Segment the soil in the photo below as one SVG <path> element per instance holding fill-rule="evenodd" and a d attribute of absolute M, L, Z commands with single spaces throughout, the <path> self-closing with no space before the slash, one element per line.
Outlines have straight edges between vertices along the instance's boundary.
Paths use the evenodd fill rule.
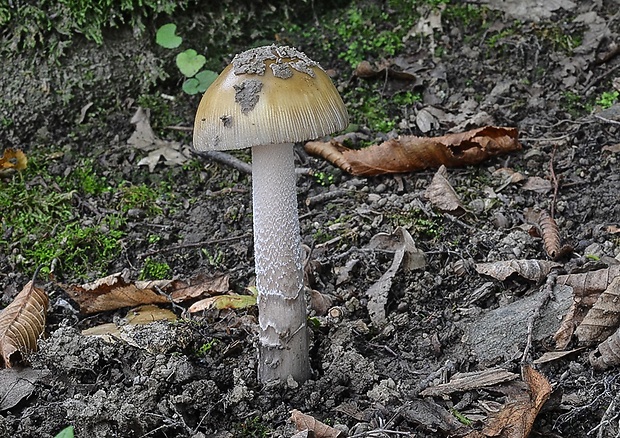
<path fill-rule="evenodd" d="M 159 322 L 133 328 L 126 338 L 112 342 L 81 334 L 82 329 L 125 317 L 128 309 L 85 316 L 58 283 L 83 283 L 78 278 L 38 278 L 51 297 L 47 334 L 31 359 L 31 393 L 0 413 L 0 436 L 51 437 L 70 424 L 78 437 L 289 437 L 296 433 L 289 414 L 294 408 L 353 436 L 463 436 L 468 430 L 440 417 L 454 408 L 474 420 L 470 427 L 482 429 L 490 410 L 507 400 L 493 387 L 459 391 L 444 397 L 422 397 L 422 389 L 449 381 L 454 374 L 500 367 L 519 374 L 531 315 L 535 314 L 533 341 L 526 360 L 534 360 L 553 347 L 551 338 L 573 297 L 559 294 L 544 302 L 545 284 L 512 275 L 502 282 L 476 272 L 475 263 L 546 258 L 542 241 L 524 216 L 528 208 L 552 210 L 563 241 L 575 250 L 561 261 L 565 273 L 620 264 L 620 181 L 617 149 L 620 107 L 575 113 L 567 99 L 568 91 L 586 100 L 614 90 L 620 22 L 615 2 L 565 2 L 564 8 L 521 16 L 518 7 L 501 13 L 492 25 L 505 30 L 516 17 L 524 22 L 495 52 L 456 27 L 436 31 L 434 45 L 444 48 L 441 56 L 412 37 L 397 56 L 416 68 L 416 83 L 381 76 L 386 96 L 401 89 L 421 91 L 424 100 L 401 111 L 397 134 L 438 135 L 489 124 L 518 128 L 523 151 L 447 172 L 468 213 L 458 217 L 436 210 L 424 194 L 436 170 L 365 178 L 348 175 L 321 159 L 309 156 L 297 145 L 297 166 L 332 176 L 328 185 L 302 171 L 297 184 L 303 242 L 311 251 L 306 265 L 307 287 L 330 297 L 335 311 L 328 315 L 310 311 L 315 323 L 311 335 L 312 378 L 303 384 L 291 380 L 281 385 L 261 385 L 256 376 L 256 310 L 221 310 L 188 315 L 186 304 L 170 306 L 182 322 Z M 17 129 L 3 132 L 4 146 L 22 147 L 29 154 L 51 143 L 64 145 L 65 154 L 50 171 L 66 176 L 81 158 L 91 157 L 109 178 L 139 184 L 173 180 L 171 198 L 187 200 L 183 209 L 165 208 L 154 217 L 137 212 L 128 213 L 123 251 L 100 276 L 126 270 L 134 280 L 148 255 L 171 266 L 173 278 L 187 280 L 199 274 L 227 273 L 232 289 L 240 293 L 253 281 L 251 176 L 224 164 L 202 157 L 198 167 L 157 165 L 152 172 L 136 164 L 147 154 L 126 145 L 134 127 L 129 121 L 137 107 L 129 102 L 110 111 L 96 103 L 102 123 L 92 131 L 75 133 L 75 117 L 81 106 L 65 117 L 54 112 L 44 130 L 20 119 L 28 135 Z M 590 347 L 536 367 L 552 384 L 553 392 L 535 421 L 531 436 L 564 437 L 618 437 L 618 370 L 595 371 L 589 363 Z M 427 260 L 425 269 L 398 270 L 389 289 L 385 322 L 374 325 L 368 310 L 369 290 L 389 270 L 395 254 L 374 249 L 368 243 L 379 233 L 393 233 L 400 225 L 409 231 Z M 30 278 L 5 254 L 0 254 L 0 289 L 7 304 Z M 549 42 L 538 20 L 557 23 L 564 32 L 583 31 L 582 45 L 571 51 Z M 359 79 L 334 55 L 320 64 L 333 71 L 340 91 L 355 86 Z M 528 190 L 524 183 L 506 183 L 495 172 L 505 167 L 552 183 L 547 188 Z M 198 99 L 179 95 L 174 109 L 190 127 Z M 80 199 L 83 221 L 108 208 L 101 200 Z M 434 113 L 434 129 L 422 133 L 419 117 Z M 113 45 L 108 45 L 101 63 L 114 65 Z M 168 132 L 170 137 L 190 145 L 190 134 Z M 127 75 L 136 65 L 101 69 Z M 298 44 L 312 59 L 317 51 L 299 40 Z M 369 139 L 385 136 L 360 127 Z"/>

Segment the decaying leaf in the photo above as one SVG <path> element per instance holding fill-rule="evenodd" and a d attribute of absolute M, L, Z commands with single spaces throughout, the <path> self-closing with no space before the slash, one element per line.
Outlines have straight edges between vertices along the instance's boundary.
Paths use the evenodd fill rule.
<path fill-rule="evenodd" d="M 434 207 L 444 212 L 448 212 L 459 215 L 464 213 L 465 209 L 459 197 L 447 178 L 447 168 L 442 164 L 435 174 L 430 184 L 425 191 L 425 195 Z"/>
<path fill-rule="evenodd" d="M 37 346 L 37 340 L 45 330 L 46 317 L 49 300 L 47 294 L 43 289 L 35 287 L 31 280 L 8 306 L 0 314 L 0 358 L 5 366 L 9 368 L 18 362 L 22 361 L 26 355 L 36 350 Z"/>
<path fill-rule="evenodd" d="M 534 176 L 528 178 L 525 182 L 522 187 L 523 190 L 533 191 L 537 193 L 544 194 L 548 193 L 552 190 L 552 186 L 550 181 L 540 177 Z"/>
<path fill-rule="evenodd" d="M 511 275 L 516 274 L 529 280 L 539 282 L 544 280 L 552 269 L 561 266 L 559 263 L 543 260 L 506 260 L 502 261 L 476 264 L 475 268 L 478 273 L 490 276 L 494 278 L 502 281 L 506 279 Z"/>
<path fill-rule="evenodd" d="M 317 290 L 311 289 L 310 292 L 310 305 L 311 309 L 315 311 L 318 316 L 326 315 L 328 311 L 333 305 L 334 299 L 331 295 L 321 293 Z"/>
<path fill-rule="evenodd" d="M 344 436 L 343 432 L 325 424 L 311 416 L 303 413 L 298 410 L 294 409 L 291 412 L 291 420 L 295 425 L 298 431 L 308 430 L 313 431 L 316 438 L 339 438 Z"/>
<path fill-rule="evenodd" d="M 383 326 L 386 320 L 385 306 L 387 303 L 389 292 L 392 286 L 393 279 L 403 261 L 406 257 L 405 268 L 409 270 L 423 268 L 426 264 L 424 253 L 416 248 L 413 239 L 407 230 L 399 226 L 391 235 L 384 233 L 379 233 L 372 238 L 368 246 L 371 249 L 380 249 L 390 251 L 394 251 L 395 255 L 390 268 L 382 275 L 380 279 L 367 290 L 366 294 L 369 298 L 367 307 L 369 312 L 370 318 L 375 327 L 379 327 Z"/>
<path fill-rule="evenodd" d="M 582 273 L 563 275 L 558 276 L 557 280 L 557 284 L 573 287 L 575 296 L 581 298 L 605 290 L 615 277 L 620 276 L 620 265 L 613 265 L 608 268 Z"/>
<path fill-rule="evenodd" d="M 617 276 L 600 295 L 597 300 L 576 329 L 575 334 L 577 337 L 580 345 L 590 345 L 601 342 L 608 338 L 620 325 L 620 276 Z"/>
<path fill-rule="evenodd" d="M 588 311 L 596 302 L 602 292 L 610 285 L 614 278 L 620 275 L 620 265 L 615 265 L 608 268 L 589 272 L 565 275 L 558 276 L 555 288 L 566 286 L 572 288 L 573 298 L 573 302 L 570 309 L 564 317 L 558 329 L 553 337 L 555 342 L 556 349 L 564 349 L 569 343 L 576 329 L 581 323 L 585 317 Z"/>
<path fill-rule="evenodd" d="M 480 371 L 464 373 L 457 373 L 453 375 L 448 383 L 436 385 L 423 390 L 420 395 L 425 396 L 442 396 L 457 392 L 463 392 L 488 387 L 515 380 L 519 377 L 519 375 L 508 371 L 502 368 L 495 368 Z"/>
<path fill-rule="evenodd" d="M 404 71 L 393 67 L 390 63 L 384 61 L 379 64 L 373 65 L 369 62 L 365 60 L 360 62 L 352 73 L 359 78 L 368 79 L 380 77 L 384 78 L 388 77 L 405 80 L 410 80 L 414 81 L 417 77 L 411 72 Z"/>
<path fill-rule="evenodd" d="M 410 423 L 419 424 L 428 430 L 434 432 L 440 431 L 444 433 L 433 434 L 433 436 L 461 436 L 460 431 L 466 430 L 465 426 L 457 420 L 455 416 L 445 408 L 436 403 L 430 398 L 420 399 L 422 398 L 414 398 L 408 402 L 400 411 L 400 415 Z"/>
<path fill-rule="evenodd" d="M 538 223 L 541 228 L 544 248 L 549 257 L 553 260 L 555 260 L 560 251 L 560 238 L 558 226 L 553 218 L 545 211 L 542 211 Z"/>
<path fill-rule="evenodd" d="M 243 295 L 232 293 L 210 297 L 204 299 L 196 302 L 189 309 L 190 314 L 210 309 L 216 309 L 220 310 L 225 309 L 244 309 L 256 305 L 258 293 L 255 288 L 251 288 L 252 294 L 250 295 Z"/>
<path fill-rule="evenodd" d="M 490 416 L 487 425 L 482 431 L 482 436 L 491 437 L 514 438 L 528 438 L 536 417 L 552 391 L 552 387 L 544 376 L 529 366 L 525 366 L 522 370 L 523 384 L 519 385 L 520 382 L 515 382 L 501 389 L 507 396 L 507 401 L 499 412 Z"/>
<path fill-rule="evenodd" d="M 5 170 L 11 169 L 19 171 L 24 170 L 27 166 L 27 158 L 22 150 L 18 149 L 7 148 L 4 151 L 2 156 L 0 156 L 0 171 Z"/>
<path fill-rule="evenodd" d="M 308 153 L 322 157 L 350 174 L 367 176 L 391 173 L 404 173 L 444 165 L 448 167 L 456 167 L 477 164 L 493 156 L 519 150 L 521 146 L 517 139 L 518 134 L 515 128 L 489 126 L 465 132 L 432 138 L 424 138 L 412 136 L 404 136 L 359 150 L 348 149 L 333 139 L 329 142 L 314 141 L 306 143 L 305 148 Z"/>
<path fill-rule="evenodd" d="M 169 321 L 173 321 L 177 320 L 177 316 L 172 311 L 153 305 L 144 305 L 139 307 L 129 310 L 127 314 L 120 325 L 121 321 L 110 323 L 102 324 L 83 330 L 82 334 L 86 336 L 96 336 L 101 338 L 108 342 L 113 342 L 117 339 L 123 338 L 122 331 L 122 327 L 148 324 L 152 322 L 165 320 Z"/>
<path fill-rule="evenodd" d="M 191 158 L 191 153 L 188 148 L 183 146 L 179 142 L 162 140 L 157 137 L 151 127 L 150 122 L 150 110 L 139 107 L 130 122 L 135 124 L 135 131 L 127 141 L 127 144 L 137 149 L 149 152 L 148 156 L 143 158 L 138 162 L 138 166 L 145 165 L 149 167 L 149 171 L 153 172 L 157 164 L 163 159 L 163 163 L 167 165 L 181 165 Z"/>
<path fill-rule="evenodd" d="M 589 360 L 594 369 L 601 371 L 620 364 L 620 329 L 618 329 L 604 341 L 598 345 L 596 349 L 590 353 Z"/>
<path fill-rule="evenodd" d="M 14 407 L 32 394 L 35 388 L 35 383 L 43 377 L 47 376 L 50 372 L 46 370 L 36 370 L 32 368 L 12 368 L 0 370 L 0 411 L 4 412 Z"/>
<path fill-rule="evenodd" d="M 128 271 L 123 271 L 100 279 L 94 282 L 79 286 L 73 285 L 64 285 L 63 288 L 80 307 L 81 312 L 87 314 L 118 309 L 125 307 L 135 307 L 145 304 L 160 304 L 172 301 L 177 302 L 199 298 L 212 293 L 223 293 L 228 291 L 228 277 L 224 275 L 218 275 L 211 277 L 200 277 L 189 283 L 176 280 L 139 281 L 133 282 L 128 279 Z"/>

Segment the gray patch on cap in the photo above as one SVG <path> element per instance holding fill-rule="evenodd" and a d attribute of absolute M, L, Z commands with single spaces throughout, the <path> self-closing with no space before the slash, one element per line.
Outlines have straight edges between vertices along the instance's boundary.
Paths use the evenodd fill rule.
<path fill-rule="evenodd" d="M 241 106 L 241 110 L 244 114 L 252 110 L 258 102 L 260 96 L 259 94 L 263 85 L 261 81 L 253 79 L 243 80 L 239 85 L 233 85 L 235 92 L 235 102 Z"/>
<path fill-rule="evenodd" d="M 290 78 L 293 74 L 290 67 L 287 63 L 282 64 L 276 63 L 272 63 L 270 67 L 271 67 L 272 70 L 275 77 L 282 79 L 286 79 Z"/>
<path fill-rule="evenodd" d="M 290 78 L 293 74 L 291 68 L 307 75 L 314 77 L 313 67 L 320 67 L 317 63 L 309 58 L 303 53 L 294 48 L 286 46 L 279 47 L 272 45 L 251 49 L 235 56 L 232 62 L 233 70 L 236 75 L 249 74 L 264 75 L 266 70 L 266 61 L 273 61 L 271 67 L 275 77 L 283 79 Z"/>

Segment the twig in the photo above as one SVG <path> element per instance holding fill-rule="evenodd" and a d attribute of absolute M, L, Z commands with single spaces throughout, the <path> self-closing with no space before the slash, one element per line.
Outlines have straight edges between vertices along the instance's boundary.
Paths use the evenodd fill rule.
<path fill-rule="evenodd" d="M 163 253 L 184 249 L 192 248 L 214 244 L 221 243 L 229 242 L 244 239 L 251 236 L 251 233 L 250 233 L 239 236 L 235 236 L 226 238 L 216 239 L 207 240 L 193 243 L 190 243 L 163 248 L 146 252 L 140 255 L 140 259 L 146 257 Z"/>
<path fill-rule="evenodd" d="M 551 179 L 552 184 L 554 188 L 550 207 L 550 216 L 553 220 L 555 217 L 554 213 L 555 211 L 555 207 L 557 199 L 558 189 L 559 187 L 557 175 L 555 174 L 554 167 L 554 160 L 557 149 L 557 145 L 554 145 L 552 151 L 550 159 L 549 164 Z"/>
<path fill-rule="evenodd" d="M 544 294 L 540 301 L 540 303 L 536 308 L 528 320 L 527 333 L 527 339 L 526 346 L 524 349 L 521 360 L 521 364 L 526 364 L 532 344 L 534 325 L 535 321 L 540 317 L 541 309 L 546 306 L 546 305 L 553 295 L 553 291 L 557 280 L 558 272 L 555 270 L 550 272 L 544 286 Z"/>
<path fill-rule="evenodd" d="M 192 150 L 195 154 L 203 157 L 211 159 L 225 165 L 229 166 L 238 170 L 243 173 L 251 175 L 252 171 L 251 165 L 229 154 L 219 151 L 197 151 L 193 149 Z"/>
<path fill-rule="evenodd" d="M 595 115 L 595 119 L 596 118 L 608 123 L 620 125 L 620 121 L 618 121 L 606 118 L 599 115 Z"/>
<path fill-rule="evenodd" d="M 348 194 L 349 190 L 344 189 L 335 190 L 326 192 L 313 196 L 307 198 L 305 202 L 308 207 L 327 201 L 337 198 L 345 196 Z"/>

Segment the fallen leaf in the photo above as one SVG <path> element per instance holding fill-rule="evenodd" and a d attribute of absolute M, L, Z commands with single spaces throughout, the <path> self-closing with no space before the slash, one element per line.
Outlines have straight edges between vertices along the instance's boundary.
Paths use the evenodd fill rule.
<path fill-rule="evenodd" d="M 450 183 L 447 178 L 447 169 L 443 164 L 435 174 L 430 184 L 425 191 L 425 195 L 434 207 L 444 212 L 449 212 L 456 215 L 460 215 L 465 213 L 465 209 L 460 200 L 456 192 Z"/>
<path fill-rule="evenodd" d="M 191 153 L 178 142 L 161 140 L 155 134 L 150 124 L 150 110 L 139 107 L 130 122 L 136 125 L 134 132 L 127 141 L 127 144 L 137 149 L 149 152 L 149 154 L 138 162 L 138 166 L 148 166 L 150 172 L 153 172 L 158 163 L 163 159 L 164 164 L 169 165 L 182 165 L 191 157 Z"/>
<path fill-rule="evenodd" d="M 614 278 L 620 275 L 620 265 L 616 265 L 608 268 L 584 273 L 562 275 L 558 276 L 555 287 L 570 287 L 572 290 L 573 302 L 569 310 L 562 320 L 558 329 L 553 337 L 555 342 L 556 349 L 564 349 L 569 343 L 574 333 L 576 328 L 580 325 L 588 311 L 598 299 L 601 293 L 610 285 Z"/>
<path fill-rule="evenodd" d="M 387 251 L 393 251 L 395 254 L 391 265 L 378 281 L 373 284 L 365 293 L 369 298 L 367 307 L 371 321 L 375 327 L 381 327 L 386 322 L 386 313 L 385 306 L 387 303 L 389 292 L 392 286 L 393 279 L 406 256 L 407 258 L 405 265 L 407 270 L 423 268 L 426 264 L 424 253 L 416 248 L 413 239 L 407 230 L 399 226 L 391 235 L 384 233 L 379 233 L 373 237 L 369 243 L 368 248 L 373 249 L 379 249 Z"/>
<path fill-rule="evenodd" d="M 77 302 L 80 307 L 81 312 L 87 314 L 112 310 L 127 307 L 135 307 L 145 304 L 160 304 L 172 302 L 180 302 L 190 299 L 200 298 L 208 294 L 217 293 L 223 293 L 228 291 L 228 276 L 222 275 L 217 275 L 209 277 L 199 277 L 188 284 L 182 281 L 174 280 L 139 281 L 133 282 L 128 279 L 128 271 L 124 271 L 100 279 L 94 282 L 79 286 L 73 285 L 61 285 L 73 300 Z"/>
<path fill-rule="evenodd" d="M 257 305 L 257 292 L 250 295 L 241 295 L 232 293 L 210 297 L 196 302 L 189 309 L 190 314 L 211 309 L 216 309 L 220 310 L 225 309 L 243 309 Z"/>
<path fill-rule="evenodd" d="M 385 61 L 379 64 L 372 65 L 369 61 L 364 60 L 358 64 L 353 73 L 357 77 L 365 79 L 370 79 L 379 77 L 384 78 L 388 77 L 398 79 L 415 81 L 416 77 L 413 73 L 392 68 L 392 64 Z"/>
<path fill-rule="evenodd" d="M 583 348 L 576 348 L 578 349 L 573 349 L 565 351 L 553 351 L 545 352 L 542 356 L 537 359 L 532 362 L 537 365 L 556 361 L 562 359 L 567 356 L 571 355 L 575 353 L 583 351 Z"/>
<path fill-rule="evenodd" d="M 490 416 L 488 423 L 482 431 L 483 436 L 509 438 L 528 438 L 535 420 L 540 410 L 552 392 L 552 387 L 544 376 L 529 366 L 524 366 L 522 370 L 523 381 L 524 385 L 519 385 L 515 382 L 503 389 L 508 399 L 499 412 Z M 524 386 L 526 390 L 522 391 Z"/>
<path fill-rule="evenodd" d="M 546 194 L 552 190 L 552 185 L 550 181 L 546 179 L 539 177 L 533 176 L 535 177 L 529 177 L 525 182 L 522 187 L 523 190 L 533 191 L 540 194 Z"/>
<path fill-rule="evenodd" d="M 501 281 L 505 280 L 511 275 L 516 274 L 529 280 L 539 282 L 545 279 L 552 269 L 562 265 L 555 262 L 543 260 L 508 260 L 486 263 L 479 263 L 474 266 L 478 273 L 490 276 Z"/>
<path fill-rule="evenodd" d="M 4 176 L 9 174 L 15 171 L 19 171 L 24 170 L 27 166 L 28 161 L 26 155 L 19 149 L 6 148 L 4 151 L 2 156 L 0 156 L 0 176 Z"/>
<path fill-rule="evenodd" d="M 463 392 L 492 386 L 518 379 L 519 375 L 508 371 L 502 368 L 494 368 L 480 371 L 464 373 L 457 373 L 453 375 L 448 383 L 440 384 L 427 388 L 419 394 L 425 397 L 428 396 L 442 396 L 451 394 L 455 392 Z"/>
<path fill-rule="evenodd" d="M 46 293 L 43 289 L 35 287 L 31 280 L 8 306 L 0 314 L 0 357 L 5 367 L 10 368 L 16 363 L 25 360 L 25 356 L 32 352 L 36 351 L 38 339 L 44 331 L 46 322 L 46 317 L 49 299 Z"/>
<path fill-rule="evenodd" d="M 408 422 L 421 425 L 428 430 L 432 432 L 431 436 L 461 436 L 461 431 L 466 430 L 464 425 L 457 420 L 448 410 L 439 405 L 429 398 L 423 399 L 415 398 L 407 402 L 404 407 L 400 409 L 400 415 Z M 445 432 L 441 434 L 435 433 L 439 430 Z"/>
<path fill-rule="evenodd" d="M 176 315 L 171 311 L 154 305 L 145 305 L 129 310 L 122 321 L 122 325 L 119 324 L 120 322 L 102 324 L 83 330 L 82 333 L 85 336 L 94 336 L 102 338 L 107 342 L 113 342 L 117 339 L 123 339 L 122 327 L 148 324 L 152 322 L 165 320 L 170 321 L 174 321 L 178 319 Z"/>
<path fill-rule="evenodd" d="M 521 146 L 517 139 L 518 134 L 515 128 L 488 126 L 466 132 L 431 138 L 404 136 L 359 150 L 349 149 L 333 139 L 329 142 L 314 141 L 306 143 L 305 148 L 308 153 L 322 157 L 350 174 L 367 176 L 380 174 L 409 172 L 443 165 L 453 167 L 477 164 L 493 156 L 519 150 Z"/>
<path fill-rule="evenodd" d="M 579 341 L 579 345 L 591 345 L 597 343 L 601 343 L 617 330 L 620 325 L 620 276 L 616 276 L 606 289 L 600 295 L 597 300 L 587 313 L 577 328 L 575 334 Z M 620 356 L 620 351 L 617 352 Z"/>
<path fill-rule="evenodd" d="M 181 144 L 177 142 L 160 142 L 160 147 L 152 151 L 138 162 L 138 166 L 148 166 L 149 172 L 153 172 L 156 166 L 161 162 L 168 166 L 177 165 L 183 165 L 190 157 L 180 150 Z"/>
<path fill-rule="evenodd" d="M 620 153 L 620 143 L 617 143 L 619 144 L 603 146 L 601 149 L 602 151 L 606 151 L 612 153 Z"/>
<path fill-rule="evenodd" d="M 37 370 L 30 368 L 26 368 L 20 369 L 12 368 L 10 369 L 4 369 L 0 370 L 0 411 L 5 411 L 11 409 L 30 396 L 34 391 L 36 382 L 49 374 L 49 371 Z"/>
<path fill-rule="evenodd" d="M 303 413 L 296 409 L 292 409 L 290 420 L 294 423 L 298 431 L 306 430 L 313 431 L 316 438 L 335 438 L 344 437 L 344 432 L 327 425 L 311 416 Z"/>
<path fill-rule="evenodd" d="M 311 289 L 310 292 L 310 308 L 315 311 L 316 314 L 320 316 L 326 315 L 328 311 L 332 306 L 335 299 L 331 295 L 321 293 L 317 290 Z"/>
<path fill-rule="evenodd" d="M 620 364 L 620 328 L 604 341 L 598 345 L 596 349 L 590 353 L 589 358 L 590 363 L 594 369 L 601 371 Z"/>

